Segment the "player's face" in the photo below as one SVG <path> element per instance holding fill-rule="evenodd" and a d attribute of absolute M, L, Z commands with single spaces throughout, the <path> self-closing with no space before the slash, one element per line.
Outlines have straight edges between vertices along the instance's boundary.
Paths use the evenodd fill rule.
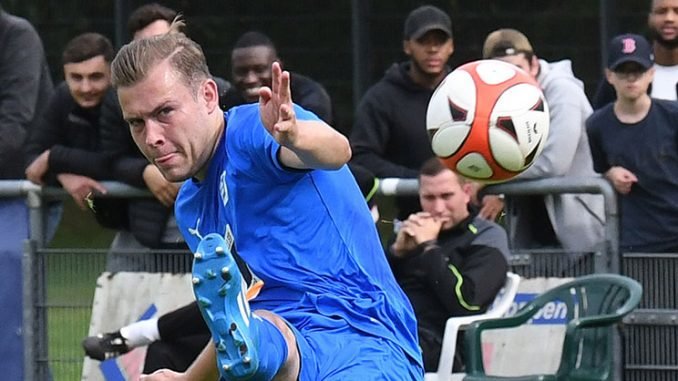
<path fill-rule="evenodd" d="M 259 98 L 259 90 L 264 86 L 270 86 L 272 79 L 271 65 L 276 59 L 274 52 L 270 47 L 264 46 L 252 46 L 254 47 L 238 48 L 233 50 L 231 59 L 232 63 L 232 78 L 235 86 L 247 102 L 256 102 Z"/>
<path fill-rule="evenodd" d="M 648 17 L 648 24 L 652 39 L 667 47 L 672 48 L 678 47 L 678 0 L 654 0 L 652 4 L 652 8 Z"/>
<path fill-rule="evenodd" d="M 529 74 L 534 78 L 536 78 L 539 72 L 539 66 L 537 58 L 532 55 L 529 59 L 524 52 L 518 54 L 510 55 L 499 57 L 492 58 L 499 60 L 512 64 L 520 68 Z"/>
<path fill-rule="evenodd" d="M 222 124 L 215 125 L 215 112 L 220 114 L 216 84 L 210 79 L 206 79 L 196 90 L 187 85 L 177 72 L 173 70 L 168 62 L 164 62 L 151 70 L 145 79 L 132 86 L 118 88 L 118 94 L 124 118 L 128 122 L 133 139 L 148 160 L 157 166 L 167 180 L 175 182 L 184 180 L 197 175 L 205 168 L 214 148 L 223 124 L 223 117 L 219 116 Z"/>
<path fill-rule="evenodd" d="M 469 216 L 468 205 L 470 201 L 470 190 L 468 185 L 461 185 L 456 175 L 450 170 L 447 169 L 434 176 L 420 176 L 420 186 L 419 193 L 420 203 L 424 212 L 429 212 L 433 217 L 446 220 L 442 229 L 448 229 L 453 227 Z"/>
<path fill-rule="evenodd" d="M 135 40 L 137 40 L 154 36 L 168 33 L 170 29 L 170 25 L 167 21 L 163 19 L 158 20 L 154 21 L 143 28 L 135 32 L 133 38 Z"/>
<path fill-rule="evenodd" d="M 452 39 L 442 31 L 437 30 L 433 30 L 428 32 L 416 40 L 404 40 L 403 51 L 407 54 L 422 73 L 432 76 L 437 76 L 443 72 L 448 61 L 454 50 Z"/>
<path fill-rule="evenodd" d="M 615 88 L 618 98 L 633 101 L 646 94 L 649 86 L 653 79 L 654 72 L 654 68 L 646 69 L 636 63 L 628 62 L 616 67 L 614 71 L 606 70 L 607 81 Z"/>
<path fill-rule="evenodd" d="M 90 108 L 98 106 L 101 102 L 104 95 L 111 84 L 110 79 L 110 66 L 104 59 L 103 55 L 99 55 L 84 61 L 76 63 L 69 63 L 64 65 L 64 74 L 67 85 L 72 96 L 77 104 L 83 108 Z"/>

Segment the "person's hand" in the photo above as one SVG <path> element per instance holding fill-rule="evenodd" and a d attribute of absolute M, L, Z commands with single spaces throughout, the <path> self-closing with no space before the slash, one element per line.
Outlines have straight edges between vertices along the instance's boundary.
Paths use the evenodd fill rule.
<path fill-rule="evenodd" d="M 478 212 L 479 217 L 492 221 L 495 221 L 497 217 L 504 207 L 504 200 L 500 196 L 494 195 L 486 195 L 482 198 L 481 207 L 479 213 Z"/>
<path fill-rule="evenodd" d="M 84 176 L 67 173 L 64 173 L 57 175 L 57 179 L 65 190 L 66 190 L 76 203 L 82 210 L 86 210 L 88 206 L 87 200 L 91 193 L 96 193 L 105 194 L 107 191 L 103 185 L 94 179 Z"/>
<path fill-rule="evenodd" d="M 267 130 L 280 145 L 285 146 L 290 146 L 293 144 L 297 128 L 296 117 L 294 111 L 291 97 L 290 80 L 290 73 L 282 70 L 278 62 L 272 63 L 272 77 L 271 88 L 263 87 L 259 93 L 259 99 L 260 115 L 262 122 Z"/>
<path fill-rule="evenodd" d="M 146 185 L 153 195 L 164 205 L 168 207 L 173 205 L 180 187 L 179 184 L 167 181 L 157 167 L 154 165 L 148 164 L 143 172 L 143 178 Z"/>
<path fill-rule="evenodd" d="M 25 173 L 27 179 L 32 182 L 38 185 L 44 185 L 43 177 L 47 172 L 49 168 L 49 158 L 50 150 L 46 150 L 34 159 L 32 163 L 26 168 Z"/>
<path fill-rule="evenodd" d="M 638 181 L 637 177 L 630 171 L 622 167 L 618 166 L 614 166 L 608 170 L 605 174 L 606 178 L 611 181 L 615 189 L 621 194 L 627 194 L 631 191 L 632 185 Z"/>
<path fill-rule="evenodd" d="M 435 218 L 426 212 L 419 212 L 409 216 L 407 220 L 403 221 L 395 241 L 391 248 L 396 257 L 403 257 L 408 252 L 414 249 L 419 245 L 425 242 L 436 240 L 443 225 L 446 221 L 445 219 Z"/>
<path fill-rule="evenodd" d="M 185 380 L 186 378 L 184 373 L 180 373 L 167 369 L 161 369 L 156 371 L 149 375 L 141 375 L 138 381 L 153 381 L 174 380 Z"/>

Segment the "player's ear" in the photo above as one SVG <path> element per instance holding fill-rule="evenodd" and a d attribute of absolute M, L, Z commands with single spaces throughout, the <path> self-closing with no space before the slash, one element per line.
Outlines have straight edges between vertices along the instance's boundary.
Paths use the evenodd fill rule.
<path fill-rule="evenodd" d="M 218 90 L 216 82 L 213 79 L 209 78 L 203 82 L 199 91 L 199 94 L 205 102 L 208 109 L 210 113 L 215 109 L 219 109 L 219 99 Z"/>

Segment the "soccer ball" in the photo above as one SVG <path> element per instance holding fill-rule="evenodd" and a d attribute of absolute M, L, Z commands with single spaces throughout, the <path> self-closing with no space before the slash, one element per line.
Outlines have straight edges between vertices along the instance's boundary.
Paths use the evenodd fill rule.
<path fill-rule="evenodd" d="M 465 64 L 451 72 L 438 86 L 428 104 L 426 123 L 434 153 L 443 160 L 447 167 L 467 178 L 485 183 L 493 183 L 505 181 L 519 174 L 532 164 L 543 149 L 549 131 L 549 111 L 540 87 L 530 75 L 514 65 L 498 60 L 481 60 Z"/>

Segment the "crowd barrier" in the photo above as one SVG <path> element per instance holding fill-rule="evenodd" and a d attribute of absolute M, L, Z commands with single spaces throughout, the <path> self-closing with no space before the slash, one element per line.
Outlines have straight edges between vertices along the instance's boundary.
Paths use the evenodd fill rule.
<path fill-rule="evenodd" d="M 605 197 L 606 239 L 600 251 L 581 255 L 575 262 L 570 255 L 553 250 L 523 250 L 514 252 L 510 262 L 511 270 L 526 278 L 553 277 L 567 278 L 597 272 L 619 272 L 637 279 L 644 286 L 644 296 L 639 308 L 625 319 L 618 347 L 619 379 L 638 381 L 678 380 L 678 292 L 674 286 L 678 270 L 678 254 L 619 253 L 618 211 L 614 189 L 601 178 L 553 179 L 494 185 L 485 189 L 485 193 L 502 193 L 508 196 L 512 195 L 560 193 L 599 193 Z M 31 234 L 24 251 L 24 306 L 25 380 L 69 380 L 81 378 L 83 355 L 79 341 L 88 334 L 89 321 L 98 276 L 104 272 L 106 251 L 74 248 L 57 250 L 44 248 L 44 218 L 42 208 L 45 200 L 66 197 L 62 189 L 42 188 L 23 181 L 0 181 L 0 197 L 24 197 L 30 210 Z M 378 193 L 383 197 L 416 193 L 418 185 L 415 179 L 381 179 Z M 109 191 L 106 197 L 150 197 L 148 192 L 117 183 L 104 183 Z"/>

